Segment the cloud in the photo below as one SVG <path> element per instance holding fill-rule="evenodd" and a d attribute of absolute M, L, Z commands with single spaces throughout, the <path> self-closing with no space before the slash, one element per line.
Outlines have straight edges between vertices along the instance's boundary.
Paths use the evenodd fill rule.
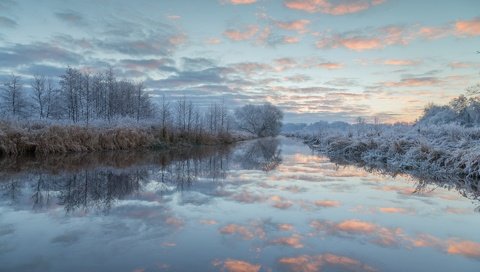
<path fill-rule="evenodd" d="M 180 20 L 182 17 L 178 15 L 167 15 L 166 18 L 170 20 Z"/>
<path fill-rule="evenodd" d="M 458 255 L 462 255 L 466 257 L 478 259 L 480 259 L 480 243 L 472 242 L 473 241 L 457 240 L 451 240 L 447 242 L 447 245 L 446 250 L 449 254 Z"/>
<path fill-rule="evenodd" d="M 213 219 L 202 219 L 204 220 L 200 220 L 200 224 L 205 225 L 215 225 L 219 223 L 215 220 Z"/>
<path fill-rule="evenodd" d="M 410 236 L 405 233 L 399 228 L 388 228 L 369 222 L 356 219 L 349 219 L 337 223 L 327 221 L 313 220 L 310 225 L 318 232 L 345 238 L 358 237 L 362 237 L 366 238 L 371 242 L 383 246 L 394 247 L 401 246 L 410 249 L 413 247 L 431 247 L 449 254 L 456 255 L 461 255 L 469 258 L 480 259 L 480 243 L 473 241 L 460 239 L 454 237 L 443 240 L 426 233 L 421 233 L 414 236 Z M 383 212 L 394 213 L 404 213 L 404 210 L 396 208 L 384 208 Z"/>
<path fill-rule="evenodd" d="M 405 214 L 410 213 L 413 211 L 408 209 L 396 207 L 381 207 L 377 209 L 382 213 L 386 213 L 397 214 L 395 213 L 401 214 Z"/>
<path fill-rule="evenodd" d="M 81 55 L 50 43 L 38 42 L 39 43 L 25 44 L 17 44 L 7 47 L 0 47 L 0 65 L 4 67 L 12 68 L 24 65 L 40 64 L 42 62 L 48 62 L 72 65 L 77 65 L 83 60 L 83 56 Z"/>
<path fill-rule="evenodd" d="M 8 10 L 12 7 L 18 4 L 15 1 L 11 0 L 0 0 L 0 10 L 4 11 Z"/>
<path fill-rule="evenodd" d="M 318 67 L 323 68 L 330 70 L 335 69 L 339 69 L 343 67 L 344 66 L 340 63 L 330 62 L 325 62 L 317 64 Z"/>
<path fill-rule="evenodd" d="M 0 16 L 0 28 L 4 27 L 7 28 L 13 28 L 17 26 L 17 22 L 9 18 L 4 16 Z"/>
<path fill-rule="evenodd" d="M 267 64 L 256 62 L 244 62 L 240 63 L 237 63 L 232 65 L 231 67 L 235 69 L 237 71 L 242 73 L 246 75 L 250 75 L 259 73 L 263 73 L 268 72 L 273 70 L 273 67 Z"/>
<path fill-rule="evenodd" d="M 241 30 L 229 29 L 227 30 L 222 34 L 231 40 L 236 41 L 243 41 L 252 39 L 259 31 L 259 27 L 255 25 L 250 25 L 245 28 L 245 29 Z"/>
<path fill-rule="evenodd" d="M 126 74 L 134 72 L 137 72 L 141 74 L 145 74 L 151 72 L 157 71 L 161 71 L 170 73 L 174 73 L 178 71 L 175 65 L 175 60 L 168 58 L 160 58 L 156 59 L 125 59 L 121 60 L 117 63 L 117 67 L 124 69 Z"/>
<path fill-rule="evenodd" d="M 288 224 L 284 223 L 285 224 L 278 224 L 277 227 L 279 230 L 284 231 L 290 231 L 294 230 L 294 226 L 292 224 Z"/>
<path fill-rule="evenodd" d="M 379 0 L 375 0 L 371 1 L 365 0 L 347 0 L 342 1 L 320 0 L 285 0 L 284 4 L 287 8 L 304 11 L 310 13 L 314 13 L 318 12 L 333 15 L 343 15 L 347 14 L 356 13 L 369 9 L 370 7 L 382 4 L 385 1 Z"/>
<path fill-rule="evenodd" d="M 253 4 L 257 2 L 257 0 L 221 0 L 221 2 L 225 4 L 240 5 L 246 5 Z"/>
<path fill-rule="evenodd" d="M 401 81 L 395 82 L 390 81 L 388 82 L 383 82 L 382 85 L 386 87 L 413 87 L 432 86 L 437 85 L 441 83 L 442 82 L 439 78 L 433 77 L 415 77 L 413 78 L 406 78 L 399 80 Z"/>
<path fill-rule="evenodd" d="M 480 18 L 474 18 L 470 20 L 459 20 L 450 24 L 441 26 L 425 26 L 421 27 L 418 31 L 418 36 L 428 39 L 432 40 L 446 37 L 454 35 L 460 37 L 472 37 L 480 35 Z"/>
<path fill-rule="evenodd" d="M 318 200 L 314 202 L 315 205 L 319 207 L 329 208 L 334 207 L 338 207 L 342 204 L 341 203 L 340 201 L 330 200 Z"/>
<path fill-rule="evenodd" d="M 69 24 L 76 26 L 85 26 L 89 23 L 84 19 L 83 15 L 75 11 L 71 10 L 66 10 L 68 11 L 56 12 L 55 15 L 56 17 L 61 20 Z"/>
<path fill-rule="evenodd" d="M 282 58 L 280 58 L 273 60 L 273 66 L 276 71 L 284 71 L 290 69 L 292 69 L 298 67 L 298 63 L 295 59 L 286 57 Z"/>
<path fill-rule="evenodd" d="M 183 59 L 182 57 L 183 64 L 183 68 L 184 70 L 193 71 L 197 70 L 196 71 L 205 69 L 210 68 L 215 66 L 215 61 L 211 59 L 203 58 L 202 57 L 194 58 L 184 57 Z"/>
<path fill-rule="evenodd" d="M 355 51 L 363 51 L 383 48 L 387 46 L 396 45 L 407 45 L 416 38 L 416 33 L 412 28 L 398 25 L 391 25 L 383 27 L 377 28 L 372 28 L 341 33 L 335 33 L 327 35 L 323 35 L 316 43 L 317 48 L 344 48 Z"/>
<path fill-rule="evenodd" d="M 113 39 L 95 40 L 95 45 L 103 49 L 103 50 L 121 53 L 126 55 L 135 56 L 162 56 L 171 55 L 176 47 L 185 41 L 185 36 L 179 35 L 164 35 L 157 33 L 150 33 L 143 37 L 133 38 L 135 39 L 121 38 L 121 37 Z"/>
<path fill-rule="evenodd" d="M 327 253 L 326 254 L 314 255 L 315 256 L 306 255 L 302 255 L 295 257 L 283 257 L 278 260 L 279 265 L 286 269 L 286 271 L 298 272 L 302 271 L 307 272 L 323 271 L 325 267 L 333 268 L 334 271 L 341 270 L 357 271 L 370 272 L 377 271 L 376 269 L 357 260 L 349 257 Z"/>
<path fill-rule="evenodd" d="M 51 239 L 51 242 L 61 244 L 67 246 L 71 245 L 79 241 L 81 237 L 85 234 L 83 231 L 75 230 L 77 231 L 70 231 L 55 237 Z"/>
<path fill-rule="evenodd" d="M 353 78 L 335 78 L 326 82 L 325 83 L 325 84 L 333 86 L 346 86 L 350 87 L 354 86 L 358 86 L 359 84 L 357 80 Z"/>
<path fill-rule="evenodd" d="M 295 44 L 300 42 L 300 39 L 297 37 L 288 36 L 284 36 L 283 39 L 283 43 L 288 44 Z"/>
<path fill-rule="evenodd" d="M 271 196 L 270 199 L 273 203 L 273 207 L 277 208 L 278 209 L 283 209 L 281 210 L 289 209 L 292 205 L 293 207 L 293 202 L 282 197 L 277 195 L 273 195 L 275 196 Z"/>
<path fill-rule="evenodd" d="M 241 236 L 244 240 L 251 240 L 255 238 L 261 239 L 265 239 L 266 234 L 262 227 L 258 225 L 254 224 L 251 226 L 246 226 L 235 224 L 229 224 L 219 229 L 219 233 L 226 235 L 237 235 Z"/>
<path fill-rule="evenodd" d="M 371 242 L 383 246 L 391 247 L 400 245 L 404 240 L 405 236 L 401 228 L 386 228 L 370 222 L 356 219 L 349 219 L 337 223 L 326 221 L 321 221 L 315 220 L 311 222 L 310 226 L 320 232 L 323 232 L 329 235 L 336 235 L 342 237 L 362 237 L 366 238 Z"/>
<path fill-rule="evenodd" d="M 63 66 L 46 65 L 40 64 L 33 64 L 31 65 L 26 67 L 20 70 L 21 73 L 24 73 L 30 75 L 43 75 L 47 77 L 53 78 L 57 77 L 65 72 L 65 67 Z"/>
<path fill-rule="evenodd" d="M 455 24 L 455 30 L 458 35 L 467 36 L 476 36 L 480 35 L 480 18 L 476 18 L 471 20 L 457 21 Z"/>
<path fill-rule="evenodd" d="M 480 67 L 480 63 L 473 62 L 469 62 L 453 61 L 455 62 L 451 62 L 447 65 L 452 69 L 462 69 L 475 68 Z"/>
<path fill-rule="evenodd" d="M 286 246 L 294 248 L 303 248 L 304 246 L 302 242 L 301 241 L 301 237 L 298 235 L 293 235 L 289 237 L 283 237 L 277 238 L 271 241 L 270 243 L 274 245 L 279 245 Z"/>
<path fill-rule="evenodd" d="M 291 82 L 298 83 L 310 81 L 312 78 L 306 75 L 298 74 L 297 75 L 289 76 L 284 77 L 284 80 L 288 82 Z"/>
<path fill-rule="evenodd" d="M 445 37 L 451 34 L 450 28 L 448 27 L 421 27 L 418 32 L 419 36 L 424 38 L 432 40 L 432 39 L 436 39 Z"/>
<path fill-rule="evenodd" d="M 418 61 L 403 59 L 387 59 L 383 61 L 383 64 L 387 65 L 398 66 L 413 66 L 418 64 L 419 63 Z"/>
<path fill-rule="evenodd" d="M 276 26 L 282 29 L 286 30 L 295 31 L 302 34 L 308 32 L 308 30 L 307 28 L 310 23 L 310 21 L 305 19 L 300 19 L 302 20 L 288 21 L 275 21 Z"/>
<path fill-rule="evenodd" d="M 262 266 L 258 264 L 253 264 L 245 261 L 233 259 L 228 259 L 224 261 L 216 260 L 215 259 L 212 263 L 213 266 L 222 268 L 222 271 L 233 272 L 258 272 Z"/>
<path fill-rule="evenodd" d="M 222 43 L 221 39 L 217 38 L 209 38 L 204 42 L 210 45 L 215 45 L 220 44 Z"/>

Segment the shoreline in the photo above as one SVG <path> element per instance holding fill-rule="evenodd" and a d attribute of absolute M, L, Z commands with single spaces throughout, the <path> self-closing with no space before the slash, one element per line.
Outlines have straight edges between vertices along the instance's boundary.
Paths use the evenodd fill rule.
<path fill-rule="evenodd" d="M 19 125 L 6 122 L 0 122 L 0 157 L 12 157 L 28 155 L 43 156 L 51 154 L 66 154 L 129 150 L 130 151 L 153 150 L 171 150 L 201 146 L 228 145 L 255 138 L 253 136 L 232 132 L 209 133 L 203 130 L 191 131 L 182 131 L 172 128 L 163 128 L 153 123 L 134 124 L 136 126 L 120 125 L 92 126 L 65 124 L 66 125 L 36 123 Z"/>
<path fill-rule="evenodd" d="M 468 186 L 469 191 L 474 191 L 480 195 L 478 187 L 480 179 L 480 155 L 475 146 L 456 146 L 444 150 L 433 141 L 419 140 L 413 140 L 405 135 L 396 135 L 399 137 L 393 139 L 381 136 L 360 137 L 334 136 L 317 137 L 310 135 L 287 135 L 301 141 L 320 154 L 326 156 L 333 162 L 343 165 L 347 164 L 361 167 L 370 172 L 376 172 L 393 176 L 400 174 L 406 174 L 425 182 L 434 182 L 440 185 L 455 185 Z"/>

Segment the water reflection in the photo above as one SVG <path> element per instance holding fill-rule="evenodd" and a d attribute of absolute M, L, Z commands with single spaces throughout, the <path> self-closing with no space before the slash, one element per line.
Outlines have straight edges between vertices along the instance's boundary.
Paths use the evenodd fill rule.
<path fill-rule="evenodd" d="M 157 187 L 157 193 L 162 191 L 171 193 L 172 185 L 177 190 L 184 190 L 188 188 L 199 179 L 208 180 L 214 182 L 225 179 L 228 171 L 233 167 L 245 169 L 259 169 L 265 171 L 272 171 L 281 163 L 281 152 L 278 139 L 263 139 L 244 144 L 238 149 L 233 152 L 232 146 L 212 147 L 200 147 L 163 152 L 112 152 L 53 156 L 45 158 L 21 157 L 12 161 L 5 159 L 1 161 L 0 192 L 4 200 L 9 200 L 10 204 L 21 206 L 30 203 L 34 210 L 45 209 L 59 205 L 64 207 L 66 212 L 71 212 L 78 209 L 108 212 L 116 200 L 126 199 L 143 191 L 148 191 L 149 187 Z"/>
<path fill-rule="evenodd" d="M 220 148 L 207 147 L 167 152 L 111 152 L 92 154 L 81 154 L 45 158 L 20 158 L 16 161 L 0 161 L 0 271 L 298 271 L 477 271 L 480 260 L 480 235 L 474 227 L 480 224 L 480 217 L 472 212 L 478 201 L 469 194 L 459 194 L 453 187 L 441 188 L 434 182 L 417 191 L 416 184 L 420 181 L 407 176 L 386 176 L 351 165 L 341 165 L 314 154 L 300 142 L 282 138 L 246 142 L 235 146 Z"/>

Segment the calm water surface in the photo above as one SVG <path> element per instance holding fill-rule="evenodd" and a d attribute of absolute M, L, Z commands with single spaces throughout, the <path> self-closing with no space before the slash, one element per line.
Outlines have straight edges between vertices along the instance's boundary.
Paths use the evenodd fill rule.
<path fill-rule="evenodd" d="M 418 181 L 405 176 L 390 177 L 368 172 L 353 166 L 338 166 L 325 157 L 314 154 L 308 147 L 295 140 L 280 138 L 247 142 L 228 149 L 198 149 L 185 154 L 180 152 L 162 153 L 133 153 L 123 152 L 68 156 L 39 161 L 33 159 L 16 162 L 1 161 L 0 182 L 0 271 L 480 271 L 480 215 L 474 211 L 480 205 L 471 191 L 443 188 L 433 184 L 418 188 Z"/>

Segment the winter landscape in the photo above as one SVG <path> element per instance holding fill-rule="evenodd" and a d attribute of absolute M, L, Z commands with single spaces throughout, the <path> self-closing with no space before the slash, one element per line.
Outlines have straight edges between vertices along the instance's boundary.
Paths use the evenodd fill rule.
<path fill-rule="evenodd" d="M 449 1 L 335 0 L 70 1 L 0 0 L 0 271 L 224 271 L 229 272 L 296 271 L 479 271 L 480 261 L 480 122 L 480 4 L 473 0 Z"/>

